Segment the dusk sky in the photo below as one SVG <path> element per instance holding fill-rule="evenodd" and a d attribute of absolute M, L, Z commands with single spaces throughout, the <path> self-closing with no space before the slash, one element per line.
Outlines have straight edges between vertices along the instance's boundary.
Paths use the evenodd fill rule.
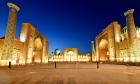
<path fill-rule="evenodd" d="M 135 24 L 140 27 L 140 0 L 0 0 L 0 37 L 1 37 L 5 36 L 8 17 L 9 9 L 7 5 L 8 1 L 9 2 L 16 4 L 20 9 L 20 10 L 17 14 L 16 35 L 16 39 L 19 39 L 20 34 L 21 24 L 24 22 L 28 22 L 32 24 L 49 42 L 49 53 L 53 52 L 56 48 L 60 49 L 61 53 L 63 53 L 64 48 L 78 48 L 78 53 L 84 54 L 85 53 L 90 52 L 91 54 L 91 41 L 95 41 L 95 37 L 105 28 L 112 22 L 117 20 L 120 25 L 121 23 L 121 28 L 123 28 L 126 24 L 126 19 L 123 13 L 130 9 L 134 9 L 134 16 Z"/>

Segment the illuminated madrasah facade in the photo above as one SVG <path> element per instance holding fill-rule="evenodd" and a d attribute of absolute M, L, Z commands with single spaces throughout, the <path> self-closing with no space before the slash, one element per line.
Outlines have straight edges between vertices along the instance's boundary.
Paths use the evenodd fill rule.
<path fill-rule="evenodd" d="M 140 62 L 140 28 L 136 26 L 135 25 L 133 15 L 134 9 L 127 10 L 124 14 L 126 18 L 126 25 L 125 27 L 121 29 L 121 25 L 117 22 L 113 22 L 109 25 L 97 36 L 95 40 L 96 40 L 96 50 L 95 52 L 94 46 L 94 42 L 92 42 L 92 61 L 104 61 L 121 62 Z"/>
<path fill-rule="evenodd" d="M 86 54 L 78 54 L 78 49 L 76 48 L 64 48 L 64 54 L 60 54 L 60 51 L 61 50 L 57 49 L 53 52 L 52 51 L 52 55 L 50 59 L 48 60 L 50 61 L 63 62 L 65 61 L 70 62 L 75 62 L 76 61 L 81 62 L 85 62 L 90 61 L 91 58 L 89 52 Z"/>
<path fill-rule="evenodd" d="M 16 20 L 17 12 L 20 10 L 19 7 L 12 3 L 8 3 L 9 10 L 9 14 L 7 26 L 5 37 L 0 38 L 0 66 L 7 65 L 8 65 L 9 61 L 11 61 L 12 65 L 14 65 L 18 63 L 21 64 L 31 63 L 34 62 L 43 63 L 47 63 L 48 61 L 48 41 L 36 30 L 34 26 L 29 23 L 22 23 L 20 35 L 20 39 L 19 40 L 15 39 L 16 24 Z"/>

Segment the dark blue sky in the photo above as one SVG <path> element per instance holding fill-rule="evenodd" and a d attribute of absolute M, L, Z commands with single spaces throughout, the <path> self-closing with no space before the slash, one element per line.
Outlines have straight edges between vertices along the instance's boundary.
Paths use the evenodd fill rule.
<path fill-rule="evenodd" d="M 9 9 L 7 5 L 7 2 L 11 2 L 19 6 L 20 10 L 17 15 L 16 37 L 19 40 L 19 36 L 22 22 L 28 22 L 32 24 L 48 41 L 49 39 L 49 54 L 57 48 L 59 48 L 62 54 L 64 48 L 78 48 L 78 52 L 80 53 L 84 53 L 91 52 L 91 41 L 95 41 L 95 37 L 102 31 L 102 29 L 107 27 L 111 22 L 116 21 L 120 24 L 121 24 L 122 29 L 125 25 L 125 20 L 124 12 L 132 8 L 134 8 L 134 16 L 135 24 L 140 27 L 140 0 L 0 0 L 0 11 L 1 9 L 0 16 L 0 37 L 5 36 L 7 22 Z"/>

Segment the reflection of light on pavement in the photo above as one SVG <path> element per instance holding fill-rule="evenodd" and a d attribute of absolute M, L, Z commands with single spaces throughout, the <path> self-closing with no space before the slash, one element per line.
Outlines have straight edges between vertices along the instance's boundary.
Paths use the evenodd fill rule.
<path fill-rule="evenodd" d="M 27 72 L 29 73 L 25 73 L 28 74 L 33 74 L 37 72 Z"/>
<path fill-rule="evenodd" d="M 0 84 L 9 84 L 10 82 L 10 81 L 9 77 L 7 73 L 3 72 L 0 71 Z"/>
<path fill-rule="evenodd" d="M 124 72 L 126 74 L 133 74 L 134 75 L 136 73 Z"/>

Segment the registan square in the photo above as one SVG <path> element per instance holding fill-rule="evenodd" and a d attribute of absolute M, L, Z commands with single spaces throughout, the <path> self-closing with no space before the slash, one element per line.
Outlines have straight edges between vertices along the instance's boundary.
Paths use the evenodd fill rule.
<path fill-rule="evenodd" d="M 135 24 L 134 15 L 136 9 L 129 9 L 125 11 L 122 14 L 126 20 L 126 25 L 122 28 L 121 24 L 117 21 L 113 21 L 104 28 L 96 37 L 89 42 L 91 48 L 91 52 L 83 53 L 79 53 L 80 48 L 74 47 L 73 48 L 65 47 L 63 49 L 63 53 L 61 53 L 59 48 L 56 47 L 52 52 L 49 49 L 49 43 L 50 45 L 49 39 L 41 34 L 34 25 L 29 22 L 22 22 L 20 30 L 20 34 L 19 39 L 15 38 L 16 33 L 16 29 L 18 14 L 19 11 L 22 11 L 18 5 L 14 3 L 9 2 L 4 4 L 9 8 L 7 16 L 8 15 L 7 25 L 5 29 L 5 36 L 0 36 L 0 84 L 140 84 L 140 31 L 140 27 Z M 49 52 L 51 52 L 51 56 L 49 57 Z M 92 31 L 95 32 L 97 31 Z"/>

